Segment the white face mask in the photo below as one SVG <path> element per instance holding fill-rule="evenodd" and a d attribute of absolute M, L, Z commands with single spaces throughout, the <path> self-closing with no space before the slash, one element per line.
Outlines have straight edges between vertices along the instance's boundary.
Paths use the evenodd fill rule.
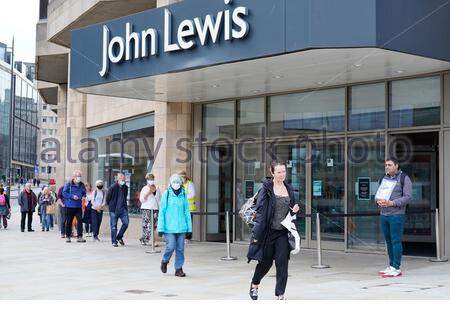
<path fill-rule="evenodd" d="M 81 181 L 81 177 L 76 177 L 75 180 L 76 183 L 80 183 Z"/>
<path fill-rule="evenodd" d="M 121 180 L 119 180 L 118 184 L 119 182 L 119 185 L 123 186 L 125 183 L 125 181 Z"/>
<path fill-rule="evenodd" d="M 148 185 L 154 185 L 154 180 L 147 180 Z"/>
<path fill-rule="evenodd" d="M 179 190 L 180 188 L 180 184 L 178 183 L 172 183 L 171 186 L 174 190 Z"/>

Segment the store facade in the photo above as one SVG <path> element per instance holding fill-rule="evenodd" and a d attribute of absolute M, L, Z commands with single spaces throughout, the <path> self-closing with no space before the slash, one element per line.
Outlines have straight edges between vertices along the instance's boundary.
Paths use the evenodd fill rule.
<path fill-rule="evenodd" d="M 305 214 L 317 210 L 330 215 L 320 224 L 325 248 L 352 251 L 382 251 L 384 246 L 377 217 L 332 217 L 333 214 L 364 214 L 376 211 L 374 197 L 386 155 L 396 155 L 413 181 L 413 198 L 405 232 L 405 249 L 408 254 L 435 255 L 435 220 L 431 212 L 439 207 L 445 255 L 450 249 L 450 204 L 443 194 L 450 189 L 450 44 L 444 33 L 450 26 L 450 8 L 442 1 L 407 1 L 408 11 L 404 13 L 402 1 L 393 3 L 385 0 L 343 1 L 338 3 L 331 1 L 188 0 L 80 29 L 72 32 L 70 72 L 70 87 L 82 93 L 186 104 L 190 108 L 181 108 L 190 123 L 187 136 L 170 136 L 165 146 L 178 149 L 176 162 L 186 164 L 197 187 L 200 212 L 235 211 L 258 190 L 272 160 L 279 159 L 287 161 L 288 177 Z M 109 126 L 89 129 L 89 136 L 97 140 L 116 135 L 119 142 L 114 149 L 103 153 L 105 163 L 89 170 L 89 176 L 111 179 L 111 172 L 126 171 L 126 161 L 139 161 L 143 173 L 153 169 L 153 159 L 137 159 L 124 148 L 124 137 L 150 139 L 154 150 L 156 137 L 161 137 L 157 111 L 151 132 L 151 119 L 126 131 L 126 122 L 120 121 Z M 195 232 L 198 239 L 208 241 L 224 241 L 225 221 L 221 216 L 196 217 Z M 309 219 L 301 219 L 297 222 L 306 247 L 315 247 L 315 223 Z M 234 241 L 248 241 L 249 230 L 236 217 L 232 223 Z M 114 155 L 121 158 L 114 166 Z"/>

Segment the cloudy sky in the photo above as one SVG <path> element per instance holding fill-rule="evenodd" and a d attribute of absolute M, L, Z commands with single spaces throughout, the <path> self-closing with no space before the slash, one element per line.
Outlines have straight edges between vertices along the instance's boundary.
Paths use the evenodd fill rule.
<path fill-rule="evenodd" d="M 7 44 L 9 46 L 11 45 L 13 34 L 15 41 L 15 61 L 35 62 L 35 48 L 36 26 L 39 16 L 39 0 L 16 0 L 8 1 L 2 0 L 0 6 L 0 42 Z"/>

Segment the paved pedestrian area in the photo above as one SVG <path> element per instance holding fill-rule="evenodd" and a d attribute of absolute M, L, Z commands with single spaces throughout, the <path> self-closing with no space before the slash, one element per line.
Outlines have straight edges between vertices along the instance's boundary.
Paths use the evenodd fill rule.
<path fill-rule="evenodd" d="M 238 257 L 238 261 L 220 261 L 226 252 L 224 244 L 210 243 L 191 243 L 186 246 L 186 261 L 184 270 L 187 274 L 186 278 L 175 277 L 172 260 L 167 274 L 162 274 L 159 269 L 161 254 L 144 253 L 148 248 L 141 246 L 137 239 L 125 239 L 127 246 L 113 248 L 106 236 L 101 243 L 95 243 L 88 237 L 86 243 L 66 243 L 59 236 L 57 231 L 43 232 L 37 227 L 38 219 L 35 214 L 34 233 L 20 232 L 18 213 L 14 215 L 7 230 L 0 229 L 0 299 L 217 299 L 221 300 L 236 299 L 249 299 L 248 290 L 255 263 L 247 264 L 245 256 L 247 247 L 243 245 L 232 245 L 232 254 Z M 392 279 L 381 279 L 376 272 L 385 267 L 385 256 L 375 254 L 363 254 L 323 251 L 324 262 L 330 264 L 332 268 L 321 270 L 313 269 L 309 266 L 315 263 L 315 251 L 305 250 L 291 259 L 289 267 L 289 277 L 286 296 L 289 300 L 303 299 L 450 299 L 450 263 L 431 263 L 425 258 L 405 257 L 403 265 L 404 277 Z M 274 267 L 260 285 L 260 299 L 274 299 L 275 271 Z"/>

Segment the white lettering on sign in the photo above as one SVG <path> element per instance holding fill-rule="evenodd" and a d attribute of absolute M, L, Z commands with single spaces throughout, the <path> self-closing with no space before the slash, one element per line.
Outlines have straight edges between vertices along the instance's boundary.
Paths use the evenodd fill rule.
<path fill-rule="evenodd" d="M 197 45 L 204 46 L 208 43 L 209 39 L 214 45 L 223 36 L 224 41 L 230 41 L 234 39 L 243 39 L 248 35 L 250 28 L 249 23 L 244 19 L 249 13 L 248 8 L 240 6 L 230 10 L 219 11 L 215 16 L 208 13 L 204 19 L 198 18 L 183 20 L 178 26 L 176 39 L 172 39 L 172 14 L 168 8 L 164 9 L 164 53 L 185 50 L 189 50 Z M 116 36 L 110 39 L 111 35 L 109 28 L 105 25 L 103 27 L 103 40 L 102 69 L 98 72 L 102 78 L 107 75 L 111 63 L 116 64 L 125 61 L 142 58 L 150 56 L 157 56 L 159 52 L 158 47 L 158 40 L 159 36 L 157 30 L 152 28 L 139 32 L 133 31 L 133 25 L 127 21 L 125 28 L 125 38 L 120 36 Z M 224 0 L 225 5 L 231 5 L 232 0 Z"/>

